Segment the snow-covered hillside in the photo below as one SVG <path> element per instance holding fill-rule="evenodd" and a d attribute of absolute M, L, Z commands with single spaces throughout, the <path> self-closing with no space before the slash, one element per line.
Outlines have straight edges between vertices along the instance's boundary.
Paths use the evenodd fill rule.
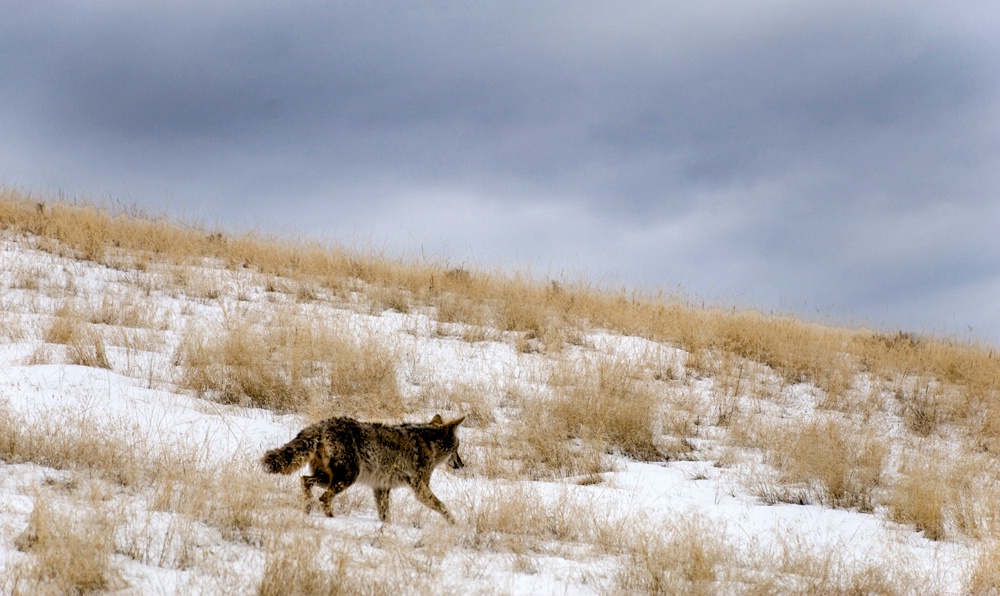
<path fill-rule="evenodd" d="M 534 348 L 510 333 L 439 321 L 430 308 L 372 311 L 359 283 L 345 298 L 248 271 L 207 261 L 198 266 L 156 262 L 115 268 L 34 249 L 32 238 L 7 235 L 0 246 L 0 511 L 0 592 L 59 592 L 66 589 L 129 594 L 374 593 L 598 594 L 647 592 L 748 593 L 965 593 L 979 556 L 979 543 L 957 535 L 932 541 L 912 526 L 891 521 L 884 505 L 833 507 L 804 488 L 800 505 L 761 489 L 779 474 L 760 450 L 727 439 L 735 430 L 723 415 L 732 408 L 751 413 L 760 424 L 808 425 L 833 414 L 816 411 L 821 391 L 809 384 L 780 384 L 766 366 L 747 366 L 743 385 L 686 369 L 687 354 L 676 347 L 583 327 L 557 354 Z M 282 317 L 300 322 L 303 329 L 329 329 L 358 345 L 372 341 L 392 355 L 400 410 L 382 412 L 357 398 L 297 413 L 251 407 L 253 402 L 196 395 L 185 375 L 184 349 L 195 335 L 204 342 L 241 324 L 266 327 Z M 464 471 L 437 470 L 431 486 L 458 519 L 453 526 L 416 502 L 406 488 L 393 491 L 393 522 L 379 524 L 370 490 L 356 486 L 335 500 L 336 518 L 302 512 L 298 477 L 269 476 L 257 464 L 264 450 L 280 445 L 315 418 L 334 410 L 381 421 L 426 421 L 435 413 L 470 416 L 460 429 Z M 636 382 L 657 399 L 650 422 L 661 457 L 630 458 L 612 445 L 587 472 L 564 476 L 530 470 L 508 444 L 530 431 L 523 404 L 552 397 L 555 376 L 605 360 L 630 363 Z M 876 415 L 865 423 L 888 436 L 900 432 L 898 420 Z M 573 453 L 587 439 L 556 436 Z M 898 447 L 889 446 L 888 461 L 898 457 Z M 74 328 L 60 339 L 60 323 Z"/>

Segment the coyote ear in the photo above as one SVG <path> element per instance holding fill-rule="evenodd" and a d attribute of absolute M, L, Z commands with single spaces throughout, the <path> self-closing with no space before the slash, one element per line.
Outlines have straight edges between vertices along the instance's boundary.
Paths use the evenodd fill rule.
<path fill-rule="evenodd" d="M 440 414 L 436 414 L 432 420 L 431 419 L 430 424 L 441 425 L 443 425 L 443 420 Z"/>
<path fill-rule="evenodd" d="M 457 427 L 460 424 L 465 420 L 466 416 L 463 416 L 455 420 L 449 422 L 444 426 L 455 428 L 453 427 Z"/>

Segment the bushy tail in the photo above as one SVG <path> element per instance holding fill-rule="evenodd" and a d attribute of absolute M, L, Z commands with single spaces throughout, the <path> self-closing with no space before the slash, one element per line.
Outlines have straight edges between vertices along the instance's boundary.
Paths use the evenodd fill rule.
<path fill-rule="evenodd" d="M 310 437 L 304 437 L 301 433 L 282 447 L 267 451 L 262 458 L 261 462 L 268 473 L 289 474 L 299 469 L 308 461 L 314 450 L 314 440 Z"/>

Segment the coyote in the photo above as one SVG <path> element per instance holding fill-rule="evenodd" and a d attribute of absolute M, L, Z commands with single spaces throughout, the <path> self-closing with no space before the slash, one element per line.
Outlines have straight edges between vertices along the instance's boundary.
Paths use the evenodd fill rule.
<path fill-rule="evenodd" d="M 434 468 L 445 462 L 454 469 L 465 467 L 458 453 L 459 442 L 456 430 L 464 417 L 446 423 L 436 414 L 429 424 L 407 423 L 396 425 L 362 422 L 348 417 L 330 418 L 307 427 L 284 446 L 266 452 L 261 461 L 267 473 L 290 474 L 308 463 L 312 473 L 301 478 L 308 514 L 313 506 L 312 491 L 313 485 L 326 488 L 319 500 L 326 515 L 332 517 L 331 499 L 356 482 L 372 487 L 380 521 L 389 522 L 389 497 L 391 488 L 409 485 L 420 502 L 443 515 L 449 522 L 454 523 L 452 515 L 430 489 L 429 481 Z"/>

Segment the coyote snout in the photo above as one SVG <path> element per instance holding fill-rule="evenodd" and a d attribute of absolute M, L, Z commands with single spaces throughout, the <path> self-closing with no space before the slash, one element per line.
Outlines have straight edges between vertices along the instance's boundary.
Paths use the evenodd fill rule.
<path fill-rule="evenodd" d="M 305 428 L 286 445 L 266 452 L 261 460 L 266 472 L 288 474 L 308 464 L 312 473 L 301 478 L 308 513 L 312 507 L 312 487 L 320 486 L 326 489 L 318 498 L 326 515 L 333 517 L 331 499 L 357 481 L 372 487 L 380 521 L 389 521 L 389 494 L 391 489 L 405 485 L 410 487 L 419 501 L 454 523 L 453 517 L 444 505 L 431 491 L 429 483 L 433 469 L 444 463 L 457 471 L 465 466 L 458 452 L 457 428 L 464 417 L 446 423 L 437 415 L 429 423 L 390 425 L 363 422 L 350 418 L 331 418 Z"/>

